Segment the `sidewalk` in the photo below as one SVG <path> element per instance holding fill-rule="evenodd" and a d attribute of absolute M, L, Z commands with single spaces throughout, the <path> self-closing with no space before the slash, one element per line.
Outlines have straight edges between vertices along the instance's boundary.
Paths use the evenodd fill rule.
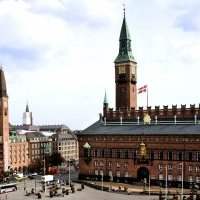
<path fill-rule="evenodd" d="M 163 193 L 167 192 L 166 191 L 165 188 L 157 186 L 152 186 L 149 188 L 148 184 L 144 189 L 144 186 L 135 185 L 122 183 L 108 182 L 103 182 L 103 187 L 105 187 L 109 188 L 109 191 L 125 192 L 128 193 L 144 193 L 149 194 L 149 192 L 152 194 L 158 194 L 162 192 Z M 181 188 L 168 188 L 168 194 L 181 194 Z M 88 183 L 100 186 L 100 187 L 102 186 L 102 182 L 98 181 L 87 181 Z M 184 194 L 188 195 L 189 194 L 191 193 L 191 189 L 184 189 Z"/>

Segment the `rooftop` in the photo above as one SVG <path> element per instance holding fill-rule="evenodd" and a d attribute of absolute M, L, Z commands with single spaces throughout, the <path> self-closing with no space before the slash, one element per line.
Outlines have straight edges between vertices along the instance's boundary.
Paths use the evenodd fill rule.
<path fill-rule="evenodd" d="M 144 122 L 137 123 L 131 122 L 112 122 L 106 123 L 99 120 L 81 132 L 77 134 L 78 136 L 83 135 L 142 135 L 140 134 L 147 135 L 200 135 L 200 124 L 199 120 L 195 125 L 194 121 L 181 122 L 177 121 L 176 124 L 174 121 L 158 122 L 157 123 L 153 122 L 149 124 L 144 124 Z"/>

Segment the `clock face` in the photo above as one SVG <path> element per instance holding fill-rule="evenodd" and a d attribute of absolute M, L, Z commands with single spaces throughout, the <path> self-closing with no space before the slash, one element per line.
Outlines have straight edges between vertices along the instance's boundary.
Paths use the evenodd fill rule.
<path fill-rule="evenodd" d="M 125 66 L 120 66 L 119 69 L 119 74 L 124 74 L 125 72 Z"/>

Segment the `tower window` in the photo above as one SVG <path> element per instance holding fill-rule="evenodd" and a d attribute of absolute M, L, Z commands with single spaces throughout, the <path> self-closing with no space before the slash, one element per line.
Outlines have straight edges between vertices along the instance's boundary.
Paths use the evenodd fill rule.
<path fill-rule="evenodd" d="M 125 67 L 124 66 L 120 66 L 119 69 L 119 74 L 124 74 L 125 72 Z"/>
<path fill-rule="evenodd" d="M 5 108 L 4 113 L 5 116 L 7 116 L 7 108 Z"/>

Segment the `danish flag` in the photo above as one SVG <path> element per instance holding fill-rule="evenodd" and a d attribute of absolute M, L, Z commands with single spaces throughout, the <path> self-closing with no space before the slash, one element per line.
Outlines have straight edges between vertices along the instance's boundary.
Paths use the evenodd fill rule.
<path fill-rule="evenodd" d="M 145 92 L 147 92 L 148 86 L 149 85 L 145 85 L 143 86 L 139 88 L 138 87 L 138 92 L 139 94 Z"/>

